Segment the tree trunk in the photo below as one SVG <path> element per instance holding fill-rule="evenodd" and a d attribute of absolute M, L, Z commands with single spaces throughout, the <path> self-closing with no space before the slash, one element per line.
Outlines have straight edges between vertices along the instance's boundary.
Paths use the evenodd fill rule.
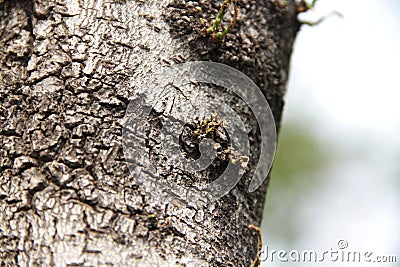
<path fill-rule="evenodd" d="M 255 168 L 259 150 L 259 133 L 256 123 L 243 102 L 237 101 L 226 92 L 214 90 L 216 99 L 234 105 L 238 114 L 247 118 L 251 151 L 249 169 L 236 187 L 227 195 L 203 208 L 188 206 L 178 201 L 161 201 L 160 192 L 148 192 L 131 178 L 122 147 L 122 121 L 129 102 L 151 75 L 168 66 L 190 61 L 210 61 L 223 63 L 242 71 L 255 82 L 269 101 L 277 126 L 280 120 L 292 46 L 298 27 L 296 3 L 292 0 L 239 1 L 239 16 L 235 26 L 221 41 L 205 33 L 200 18 L 208 21 L 208 27 L 216 16 L 223 1 L 145 0 L 0 0 L 0 142 L 1 146 L 0 209 L 0 266 L 249 266 L 257 253 L 257 233 L 247 227 L 260 224 L 267 185 L 267 181 L 254 193 L 246 193 L 251 171 Z M 172 165 L 164 176 L 173 181 L 192 181 L 196 174 L 180 172 Z M 202 172 L 200 178 L 212 180 L 219 167 L 212 171 Z M 156 143 L 148 142 L 142 153 L 155 152 Z M 196 96 L 189 96 L 189 101 L 195 101 Z"/>

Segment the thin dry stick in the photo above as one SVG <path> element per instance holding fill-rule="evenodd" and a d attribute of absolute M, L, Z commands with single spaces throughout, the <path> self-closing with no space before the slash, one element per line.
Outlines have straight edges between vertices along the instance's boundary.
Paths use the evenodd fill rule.
<path fill-rule="evenodd" d="M 252 262 L 250 266 L 251 267 L 256 267 L 260 266 L 261 262 L 260 257 L 259 259 L 259 254 L 262 249 L 262 237 L 261 228 L 251 224 L 248 227 L 253 230 L 257 231 L 258 235 L 258 248 L 256 257 Z"/>

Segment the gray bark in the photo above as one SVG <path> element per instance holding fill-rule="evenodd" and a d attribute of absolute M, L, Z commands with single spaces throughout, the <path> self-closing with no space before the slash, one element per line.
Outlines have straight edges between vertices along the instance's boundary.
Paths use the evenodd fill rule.
<path fill-rule="evenodd" d="M 295 2 L 291 0 L 239 1 L 240 15 L 234 30 L 226 36 L 224 44 L 218 43 L 202 33 L 201 17 L 210 22 L 215 17 L 222 1 L 121 0 L 0 0 L 0 165 L 0 266 L 249 266 L 257 252 L 257 234 L 246 226 L 250 224 L 260 225 L 267 184 L 253 193 L 246 193 L 250 175 L 246 174 L 239 184 L 228 195 L 204 208 L 189 207 L 179 202 L 161 202 L 157 192 L 147 192 L 130 179 L 121 144 L 122 134 L 121 120 L 131 97 L 150 75 L 164 67 L 181 62 L 207 60 L 223 63 L 234 67 L 248 75 L 263 91 L 279 125 L 292 45 L 299 26 Z M 254 169 L 257 156 L 258 133 L 256 124 L 243 103 L 235 101 L 233 97 L 222 91 L 215 94 L 219 101 L 236 104 L 238 114 L 248 118 L 247 123 L 252 130 L 250 136 L 253 157 L 250 161 L 250 170 Z M 194 178 L 189 174 L 179 173 L 171 167 L 169 179 L 174 180 Z M 204 179 L 213 174 L 202 173 Z"/>

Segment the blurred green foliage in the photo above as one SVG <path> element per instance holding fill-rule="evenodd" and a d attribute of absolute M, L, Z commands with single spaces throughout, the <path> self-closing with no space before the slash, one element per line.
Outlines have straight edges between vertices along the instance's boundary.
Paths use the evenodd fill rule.
<path fill-rule="evenodd" d="M 286 121 L 282 126 L 279 136 L 278 144 L 273 167 L 271 173 L 271 179 L 267 195 L 266 204 L 264 211 L 264 216 L 263 225 L 267 225 L 266 228 L 274 231 L 268 233 L 269 238 L 275 236 L 280 239 L 283 237 L 288 244 L 294 242 L 298 234 L 296 224 L 296 219 L 301 211 L 301 200 L 306 199 L 309 194 L 320 185 L 320 181 L 324 178 L 322 174 L 323 170 L 329 166 L 329 147 L 322 141 L 317 139 L 315 134 L 310 131 L 315 128 L 310 126 L 310 122 L 302 121 L 296 122 L 290 121 Z"/>
<path fill-rule="evenodd" d="M 302 124 L 297 124 L 293 122 L 288 122 L 283 124 L 279 137 L 278 145 L 271 176 L 274 187 L 284 187 L 288 190 L 296 184 L 301 183 L 307 183 L 314 182 L 314 174 L 326 166 L 329 151 L 323 150 L 322 141 L 317 139 L 308 129 L 306 122 Z"/>

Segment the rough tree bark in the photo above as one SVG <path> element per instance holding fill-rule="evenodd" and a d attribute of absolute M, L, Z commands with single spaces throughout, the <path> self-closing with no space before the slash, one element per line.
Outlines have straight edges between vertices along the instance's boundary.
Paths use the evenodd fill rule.
<path fill-rule="evenodd" d="M 203 34 L 200 18 L 210 21 L 215 17 L 222 1 L 148 0 L 0 0 L 0 165 L 0 261 L 2 266 L 247 266 L 257 254 L 257 234 L 246 226 L 260 224 L 267 183 L 252 194 L 246 193 L 250 175 L 245 176 L 232 192 L 202 210 L 172 202 L 166 203 L 160 202 L 156 192 L 146 192 L 130 180 L 121 145 L 122 131 L 121 120 L 131 97 L 135 91 L 151 74 L 164 67 L 182 62 L 201 60 L 220 62 L 231 66 L 245 73 L 258 85 L 268 100 L 278 126 L 280 119 L 292 45 L 299 26 L 295 0 L 239 0 L 240 13 L 235 27 L 222 44 Z M 254 169 L 257 156 L 258 133 L 254 118 L 248 116 L 244 104 L 221 91 L 218 99 L 238 106 L 237 114 L 249 117 L 247 121 L 253 156 L 250 162 L 250 169 Z M 172 179 L 190 175 L 170 171 Z"/>

